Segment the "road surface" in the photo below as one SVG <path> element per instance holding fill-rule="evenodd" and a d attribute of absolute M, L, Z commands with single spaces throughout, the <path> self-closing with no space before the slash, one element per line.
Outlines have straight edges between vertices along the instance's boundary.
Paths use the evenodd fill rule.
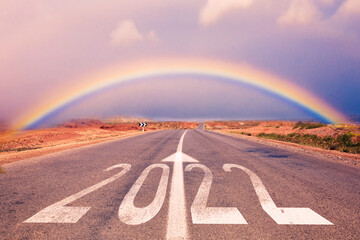
<path fill-rule="evenodd" d="M 360 168 L 320 159 L 306 155 L 202 130 L 200 126 L 197 130 L 167 130 L 60 152 L 9 164 L 3 166 L 5 173 L 0 175 L 0 239 L 360 239 Z"/>

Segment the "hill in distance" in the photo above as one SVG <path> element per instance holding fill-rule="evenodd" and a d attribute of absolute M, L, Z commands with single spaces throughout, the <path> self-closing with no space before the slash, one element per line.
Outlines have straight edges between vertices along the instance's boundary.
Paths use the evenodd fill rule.
<path fill-rule="evenodd" d="M 140 117 L 124 116 L 113 116 L 115 117 L 111 117 L 103 119 L 102 120 L 105 124 L 109 124 L 114 125 L 122 123 L 131 123 L 148 122 L 155 122 L 155 120 L 147 118 Z"/>

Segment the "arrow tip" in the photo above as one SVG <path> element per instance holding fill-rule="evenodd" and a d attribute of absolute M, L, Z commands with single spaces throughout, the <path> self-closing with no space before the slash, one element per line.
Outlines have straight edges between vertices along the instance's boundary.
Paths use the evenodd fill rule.
<path fill-rule="evenodd" d="M 162 160 L 162 162 L 190 162 L 194 163 L 195 162 L 199 162 L 199 161 L 187 155 L 180 151 L 179 151 L 175 153 Z"/>

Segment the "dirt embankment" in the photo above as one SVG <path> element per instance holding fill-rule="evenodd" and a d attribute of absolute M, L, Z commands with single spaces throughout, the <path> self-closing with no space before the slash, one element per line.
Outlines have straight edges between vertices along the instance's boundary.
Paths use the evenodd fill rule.
<path fill-rule="evenodd" d="M 85 145 L 133 135 L 140 134 L 142 133 L 139 131 L 109 131 L 98 128 L 90 127 L 85 127 L 81 128 L 59 128 L 25 131 L 19 133 L 13 134 L 6 132 L 0 134 L 0 165 L 6 163 L 54 152 Z"/>
<path fill-rule="evenodd" d="M 232 131 L 237 130 L 244 130 L 244 132 L 249 133 L 253 135 L 257 135 L 261 133 L 269 133 L 282 134 L 284 135 L 292 133 L 313 134 L 321 137 L 330 136 L 335 136 L 350 132 L 352 131 L 357 134 L 360 134 L 360 126 L 356 125 L 336 125 L 316 123 L 304 123 L 288 121 L 214 121 L 210 122 L 206 122 L 207 129 L 212 130 Z"/>
<path fill-rule="evenodd" d="M 206 129 L 213 130 L 220 130 L 226 132 L 243 132 L 245 135 L 248 134 L 256 136 L 262 133 L 284 135 L 296 133 L 306 135 L 304 134 L 315 135 L 321 137 L 335 137 L 339 135 L 348 134 L 352 134 L 355 141 L 359 141 L 360 131 L 360 125 L 336 125 L 307 122 L 277 121 L 213 121 L 211 122 L 206 122 L 205 125 Z"/>
<path fill-rule="evenodd" d="M 41 129 L 24 131 L 15 133 L 9 132 L 0 132 L 0 165 L 6 163 L 41 155 L 62 150 L 81 146 L 119 138 L 143 134 L 142 129 L 137 123 L 106 124 L 99 120 L 85 119 L 78 119 L 76 120 L 72 120 L 62 124 L 55 128 Z M 151 122 L 145 129 L 145 133 L 158 130 L 169 129 L 189 129 L 198 127 L 198 123 L 180 122 Z"/>
<path fill-rule="evenodd" d="M 336 156 L 360 160 L 360 126 L 355 124 L 349 124 L 335 125 L 310 122 L 273 121 L 214 121 L 205 123 L 205 129 L 212 130 L 241 137 L 255 138 L 258 139 L 260 138 L 268 141 L 280 143 L 287 145 L 296 146 L 300 148 L 311 150 L 320 151 L 327 154 L 335 154 Z"/>

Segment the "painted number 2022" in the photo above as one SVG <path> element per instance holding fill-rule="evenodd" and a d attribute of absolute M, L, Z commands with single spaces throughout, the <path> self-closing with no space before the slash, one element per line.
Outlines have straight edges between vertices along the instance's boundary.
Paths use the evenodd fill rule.
<path fill-rule="evenodd" d="M 154 164 L 149 166 L 143 171 L 124 198 L 119 208 L 118 214 L 119 218 L 123 223 L 131 225 L 136 225 L 144 223 L 155 217 L 162 207 L 165 200 L 167 188 L 169 180 L 170 170 L 166 164 Z M 185 172 L 190 172 L 195 168 L 201 169 L 204 173 L 204 176 L 191 207 L 192 222 L 195 224 L 247 224 L 247 222 L 236 207 L 206 207 L 213 179 L 213 175 L 209 168 L 201 164 L 190 164 L 185 167 Z M 312 224 L 331 225 L 333 224 L 309 208 L 278 208 L 258 176 L 248 169 L 242 166 L 235 164 L 223 164 L 223 171 L 230 172 L 234 168 L 244 171 L 249 176 L 262 208 L 277 224 Z M 92 192 L 125 175 L 131 168 L 131 164 L 119 164 L 104 170 L 108 171 L 121 168 L 121 171 L 115 175 L 75 194 L 47 207 L 25 221 L 27 223 L 75 223 L 84 215 L 89 211 L 90 207 L 73 207 L 65 206 Z M 140 208 L 134 206 L 134 200 L 144 182 L 151 171 L 157 168 L 161 168 L 162 172 L 158 187 L 154 198 L 148 206 Z"/>

